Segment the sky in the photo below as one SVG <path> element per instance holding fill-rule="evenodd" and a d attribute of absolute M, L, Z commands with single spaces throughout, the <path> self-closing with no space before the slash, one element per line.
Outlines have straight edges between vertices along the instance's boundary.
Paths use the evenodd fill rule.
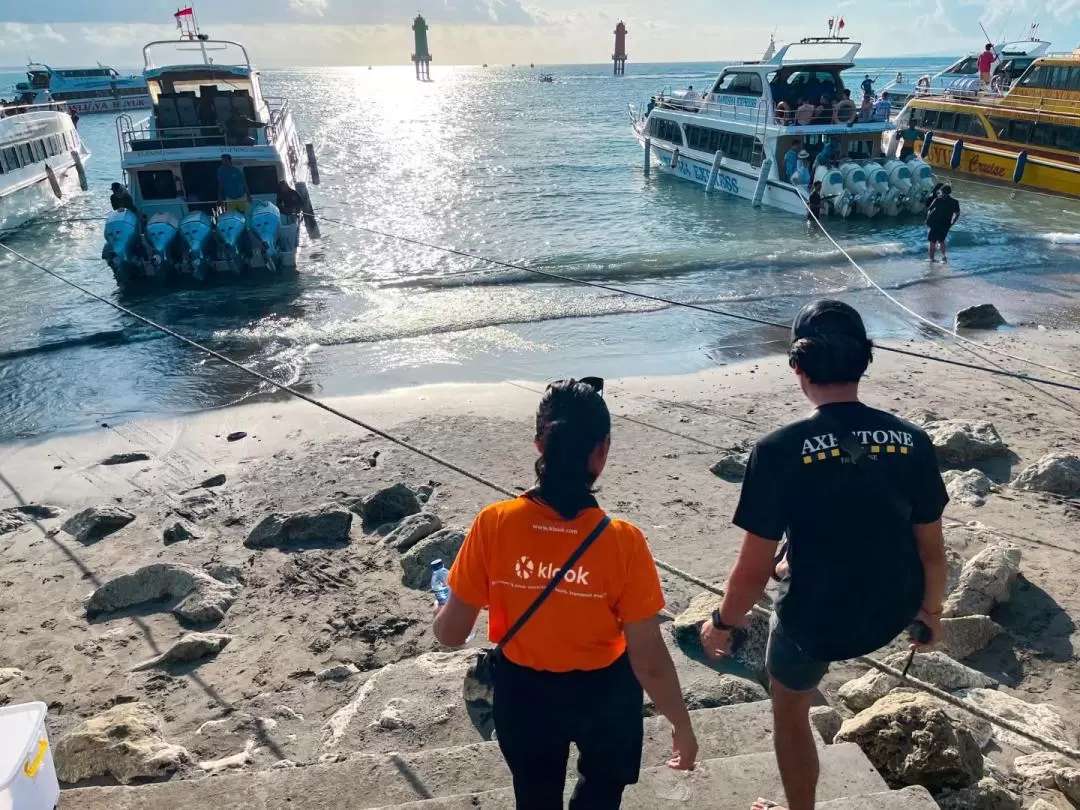
<path fill-rule="evenodd" d="M 779 41 L 824 33 L 830 12 L 804 0 L 777 0 L 765 5 L 717 0 L 357 0 L 220 0 L 195 6 L 203 30 L 216 38 L 234 39 L 247 45 L 262 67 L 407 64 L 412 50 L 411 20 L 419 9 L 431 24 L 430 45 L 436 64 L 591 63 L 610 62 L 615 24 L 624 19 L 629 29 L 628 49 L 632 62 L 717 61 L 760 57 L 774 29 Z M 862 57 L 953 55 L 969 52 L 981 44 L 980 21 L 995 38 L 1003 32 L 1016 39 L 1032 20 L 1040 20 L 1042 37 L 1054 42 L 1056 50 L 1072 50 L 1080 39 L 1080 0 L 836 0 L 835 14 L 846 19 L 845 33 L 864 43 Z M 153 39 L 171 39 L 177 34 L 172 15 L 178 5 L 160 0 L 0 0 L 0 66 L 21 66 L 30 58 L 59 66 L 92 65 L 98 61 L 118 67 L 140 67 L 142 45 Z"/>

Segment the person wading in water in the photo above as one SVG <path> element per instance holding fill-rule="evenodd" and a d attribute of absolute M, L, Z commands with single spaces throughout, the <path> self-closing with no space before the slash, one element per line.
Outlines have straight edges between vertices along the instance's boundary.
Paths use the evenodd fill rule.
<path fill-rule="evenodd" d="M 947 576 L 941 518 L 948 499 L 930 438 L 916 426 L 859 402 L 859 385 L 872 359 L 872 346 L 858 312 L 842 302 L 823 300 L 809 304 L 795 317 L 788 359 L 804 394 L 817 409 L 809 416 L 761 438 L 752 452 L 733 522 L 746 532 L 725 599 L 700 634 L 707 655 L 720 658 L 731 650 L 731 635 L 763 592 L 771 576 L 783 581 L 766 653 L 774 715 L 774 745 L 789 810 L 813 810 L 820 765 L 808 712 L 830 663 L 865 655 L 889 643 L 918 619 L 926 647 L 937 641 Z M 753 810 L 780 807 L 767 799 L 758 799 Z"/>
<path fill-rule="evenodd" d="M 487 506 L 475 520 L 449 573 L 450 597 L 435 617 L 434 632 L 439 642 L 452 647 L 465 643 L 482 608 L 489 608 L 489 639 L 501 643 L 553 578 L 565 568 L 564 579 L 511 639 L 494 653 L 494 719 L 498 743 L 512 774 L 517 810 L 561 810 L 570 744 L 577 745 L 579 779 L 569 805 L 572 810 L 616 810 L 626 786 L 638 781 L 643 746 L 642 687 L 673 726 L 673 769 L 692 770 L 698 746 L 672 660 L 661 635 L 658 614 L 665 605 L 657 570 L 644 534 L 629 522 L 607 517 L 594 498 L 594 484 L 606 465 L 610 444 L 610 414 L 600 392 L 585 382 L 570 380 L 550 384 L 536 413 L 537 486 L 516 499 Z M 569 566 L 573 554 L 591 540 L 583 554 Z"/>

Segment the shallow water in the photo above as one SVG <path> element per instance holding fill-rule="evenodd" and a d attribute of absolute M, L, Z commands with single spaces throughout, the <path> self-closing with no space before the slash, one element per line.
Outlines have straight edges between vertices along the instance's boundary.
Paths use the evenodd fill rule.
<path fill-rule="evenodd" d="M 555 84 L 540 84 L 531 69 L 434 67 L 434 82 L 416 83 L 409 68 L 265 71 L 267 93 L 290 97 L 302 135 L 316 145 L 323 183 L 312 191 L 324 238 L 303 248 L 298 276 L 268 284 L 133 296 L 120 294 L 99 255 L 101 221 L 74 221 L 106 212 L 109 183 L 120 176 L 112 117 L 84 116 L 79 128 L 95 155 L 87 169 L 92 188 L 5 239 L 8 245 L 105 295 L 278 379 L 324 395 L 362 392 L 423 382 L 687 372 L 769 349 L 758 344 L 785 336 L 752 324 L 557 282 L 365 233 L 349 225 L 369 227 L 566 275 L 784 322 L 807 297 L 836 293 L 861 306 L 877 337 L 920 336 L 917 326 L 874 291 L 825 239 L 808 234 L 799 218 L 746 204 L 657 173 L 644 178 L 639 147 L 630 132 L 625 108 L 663 87 L 709 84 L 720 65 L 631 65 L 625 79 L 613 79 L 608 66 L 554 67 Z M 207 360 L 25 265 L 0 256 L 0 440 L 90 425 L 98 421 L 216 407 L 264 393 L 255 381 L 215 360 Z M 945 324 L 960 306 L 992 300 L 1015 322 L 1072 323 L 1079 290 L 1074 269 L 1080 246 L 1080 204 L 957 181 L 963 215 L 952 240 L 952 264 L 930 266 L 923 257 L 925 230 L 919 218 L 831 224 L 832 232 L 873 277 L 918 311 Z M 941 64 L 867 60 L 856 73 L 927 72 Z"/>

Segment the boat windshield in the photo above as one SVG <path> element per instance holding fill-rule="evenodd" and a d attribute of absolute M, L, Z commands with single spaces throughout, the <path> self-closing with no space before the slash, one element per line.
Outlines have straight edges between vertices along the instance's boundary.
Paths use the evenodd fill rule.
<path fill-rule="evenodd" d="M 977 57 L 973 56 L 969 56 L 955 64 L 944 72 L 949 75 L 975 75 L 978 71 L 978 64 Z"/>
<path fill-rule="evenodd" d="M 156 103 L 161 96 L 188 96 L 199 98 L 223 94 L 251 95 L 252 85 L 250 79 L 238 76 L 216 74 L 209 72 L 192 72 L 177 74 L 167 74 L 147 81 L 152 100 Z"/>

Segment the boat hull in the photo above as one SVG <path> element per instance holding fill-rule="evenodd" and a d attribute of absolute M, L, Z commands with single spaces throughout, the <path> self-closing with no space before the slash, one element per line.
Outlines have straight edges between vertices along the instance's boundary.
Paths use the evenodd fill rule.
<path fill-rule="evenodd" d="M 1080 167 L 1033 155 L 1027 157 L 1022 176 L 1018 183 L 1013 180 L 1020 151 L 985 146 L 965 141 L 957 167 L 952 167 L 956 140 L 935 136 L 925 159 L 931 166 L 980 181 L 1072 198 L 1080 198 Z M 922 149 L 922 141 L 916 141 L 916 152 Z"/>
<path fill-rule="evenodd" d="M 149 94 L 142 96 L 131 96 L 112 98 L 86 98 L 69 100 L 65 102 L 68 108 L 80 115 L 130 112 L 152 108 L 152 102 Z"/>
<path fill-rule="evenodd" d="M 79 191 L 79 181 L 74 161 L 68 156 L 57 156 L 51 159 L 49 164 L 58 180 L 62 196 L 58 198 L 51 187 L 48 177 L 44 172 L 31 183 L 23 184 L 16 190 L 0 195 L 0 234 L 16 229 L 44 213 L 58 207 L 72 195 Z M 86 151 L 80 156 L 84 165 L 89 161 L 90 155 Z"/>

